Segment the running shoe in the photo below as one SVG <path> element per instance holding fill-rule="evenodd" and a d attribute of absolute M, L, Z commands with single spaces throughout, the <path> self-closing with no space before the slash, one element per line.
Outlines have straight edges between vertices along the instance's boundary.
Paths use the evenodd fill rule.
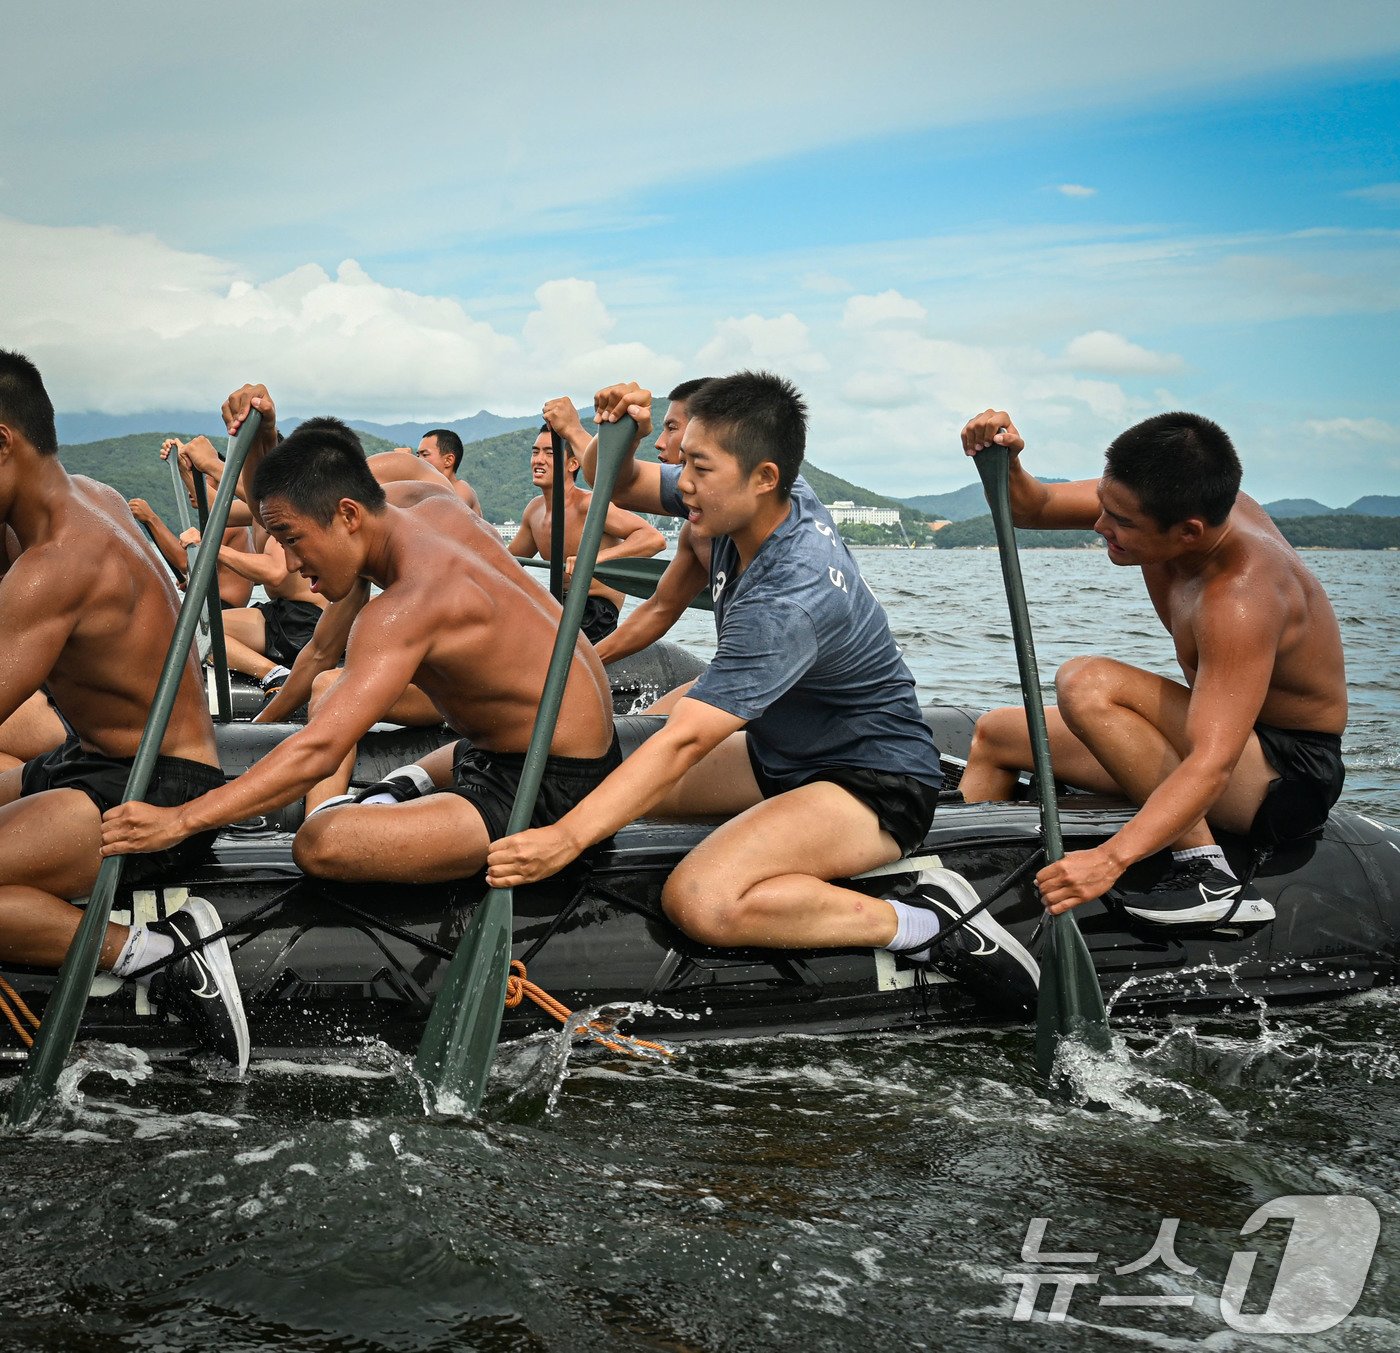
<path fill-rule="evenodd" d="M 1127 913 L 1141 920 L 1160 925 L 1209 925 L 1227 920 L 1256 924 L 1274 919 L 1275 911 L 1268 901 L 1205 858 L 1197 857 L 1179 863 L 1175 862 L 1155 885 L 1145 893 L 1123 895 L 1118 899 Z"/>
<path fill-rule="evenodd" d="M 217 912 L 205 899 L 190 897 L 184 906 L 167 918 L 148 923 L 149 930 L 171 937 L 179 956 L 151 977 L 150 999 L 163 1014 L 174 1015 L 190 1027 L 200 1045 L 236 1066 L 241 1076 L 247 1069 L 250 1048 L 247 1023 L 227 943 L 222 936 L 198 949 L 188 948 L 222 929 Z"/>
<path fill-rule="evenodd" d="M 906 905 L 921 907 L 938 913 L 941 931 L 931 945 L 903 956 L 912 963 L 934 967 L 997 1006 L 1033 1012 L 1037 1001 L 1040 971 L 1035 958 L 985 909 L 955 930 L 951 928 L 981 903 L 980 897 L 964 877 L 942 867 L 922 870 L 913 894 L 899 899 Z"/>

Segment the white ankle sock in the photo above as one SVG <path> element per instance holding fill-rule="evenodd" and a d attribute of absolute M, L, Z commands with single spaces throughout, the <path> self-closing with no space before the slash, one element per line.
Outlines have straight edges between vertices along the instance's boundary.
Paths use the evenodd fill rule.
<path fill-rule="evenodd" d="M 1184 863 L 1193 859 L 1204 859 L 1232 878 L 1236 877 L 1226 858 L 1222 848 L 1217 843 L 1206 846 L 1198 847 L 1172 852 L 1173 862 Z"/>
<path fill-rule="evenodd" d="M 929 946 L 940 930 L 940 919 L 936 911 L 930 908 L 914 907 L 893 899 L 885 899 L 894 908 L 898 922 L 895 936 L 885 947 L 892 951 L 915 955 Z"/>
<path fill-rule="evenodd" d="M 166 957 L 174 951 L 174 939 L 170 936 L 151 932 L 144 923 L 137 922 L 130 929 L 128 939 L 111 971 L 114 976 L 124 977 Z M 147 985 L 155 973 L 148 973 L 136 978 L 139 985 Z"/>

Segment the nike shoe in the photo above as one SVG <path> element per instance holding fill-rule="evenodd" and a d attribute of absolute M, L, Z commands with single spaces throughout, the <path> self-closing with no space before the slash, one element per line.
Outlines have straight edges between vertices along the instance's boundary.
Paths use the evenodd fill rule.
<path fill-rule="evenodd" d="M 227 943 L 222 937 L 198 949 L 186 951 L 152 977 L 149 998 L 163 1014 L 174 1015 L 190 1027 L 200 1045 L 236 1066 L 241 1076 L 246 1071 L 250 1049 L 247 1023 Z M 149 930 L 172 937 L 178 953 L 223 928 L 215 909 L 204 899 L 191 897 L 184 906 L 167 918 L 148 923 Z"/>
<path fill-rule="evenodd" d="M 1040 971 L 1036 961 L 1020 942 L 985 909 L 954 930 L 950 929 L 982 902 L 965 878 L 945 868 L 931 868 L 920 872 L 914 893 L 900 899 L 905 905 L 921 907 L 937 912 L 941 931 L 932 944 L 905 956 L 910 962 L 934 967 L 978 994 L 990 1004 L 1033 1012 L 1037 1002 Z"/>
<path fill-rule="evenodd" d="M 1121 895 L 1119 899 L 1125 911 L 1138 919 L 1161 925 L 1207 925 L 1227 920 L 1256 924 L 1274 919 L 1275 911 L 1268 901 L 1204 858 L 1196 857 L 1173 865 L 1147 893 Z"/>

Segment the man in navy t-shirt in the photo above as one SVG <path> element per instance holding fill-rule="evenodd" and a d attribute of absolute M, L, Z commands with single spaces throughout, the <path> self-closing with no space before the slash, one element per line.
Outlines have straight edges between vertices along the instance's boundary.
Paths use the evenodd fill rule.
<path fill-rule="evenodd" d="M 680 466 L 624 461 L 613 499 L 634 510 L 685 516 L 694 534 L 712 541 L 710 572 L 719 642 L 713 661 L 659 731 L 559 822 L 492 843 L 487 881 L 510 887 L 548 876 L 638 816 L 724 815 L 726 820 L 674 870 L 662 894 L 666 914 L 692 938 L 712 946 L 802 948 L 882 946 L 943 967 L 1023 1004 L 1033 1003 L 1038 972 L 1033 959 L 984 912 L 934 946 L 942 922 L 959 918 L 969 905 L 926 875 L 919 895 L 900 901 L 873 898 L 831 882 L 893 861 L 919 847 L 931 822 L 941 781 L 938 754 L 885 616 L 823 506 L 798 474 L 805 447 L 806 404 L 790 382 L 771 374 L 748 372 L 709 382 L 690 398 Z M 650 394 L 632 385 L 600 392 L 599 422 L 629 415 L 638 421 L 637 444 L 650 428 Z"/>

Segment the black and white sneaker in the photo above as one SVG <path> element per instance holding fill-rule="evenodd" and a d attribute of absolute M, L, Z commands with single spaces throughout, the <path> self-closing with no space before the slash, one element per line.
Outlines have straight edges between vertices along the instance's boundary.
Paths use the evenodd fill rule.
<path fill-rule="evenodd" d="M 934 910 L 940 918 L 940 932 L 932 944 L 905 956 L 911 962 L 933 966 L 993 1004 L 1032 1012 L 1036 1006 L 1040 976 L 1039 965 L 1026 948 L 985 909 L 950 933 L 951 927 L 981 903 L 980 897 L 964 877 L 942 867 L 922 870 L 913 894 L 900 899 L 906 905 Z"/>
<path fill-rule="evenodd" d="M 200 1045 L 236 1066 L 241 1076 L 247 1068 L 250 1048 L 247 1023 L 227 943 L 223 937 L 182 955 L 151 977 L 150 998 L 162 1013 L 174 1015 L 190 1027 Z M 149 922 L 148 929 L 172 937 L 178 952 L 223 928 L 215 909 L 204 899 L 191 897 L 184 906 L 164 920 Z"/>
<path fill-rule="evenodd" d="M 1161 925 L 1208 925 L 1224 921 L 1257 924 L 1274 919 L 1276 911 L 1268 901 L 1205 858 L 1197 857 L 1171 866 L 1163 877 L 1146 893 L 1122 895 L 1119 900 L 1124 910 L 1138 919 Z"/>

